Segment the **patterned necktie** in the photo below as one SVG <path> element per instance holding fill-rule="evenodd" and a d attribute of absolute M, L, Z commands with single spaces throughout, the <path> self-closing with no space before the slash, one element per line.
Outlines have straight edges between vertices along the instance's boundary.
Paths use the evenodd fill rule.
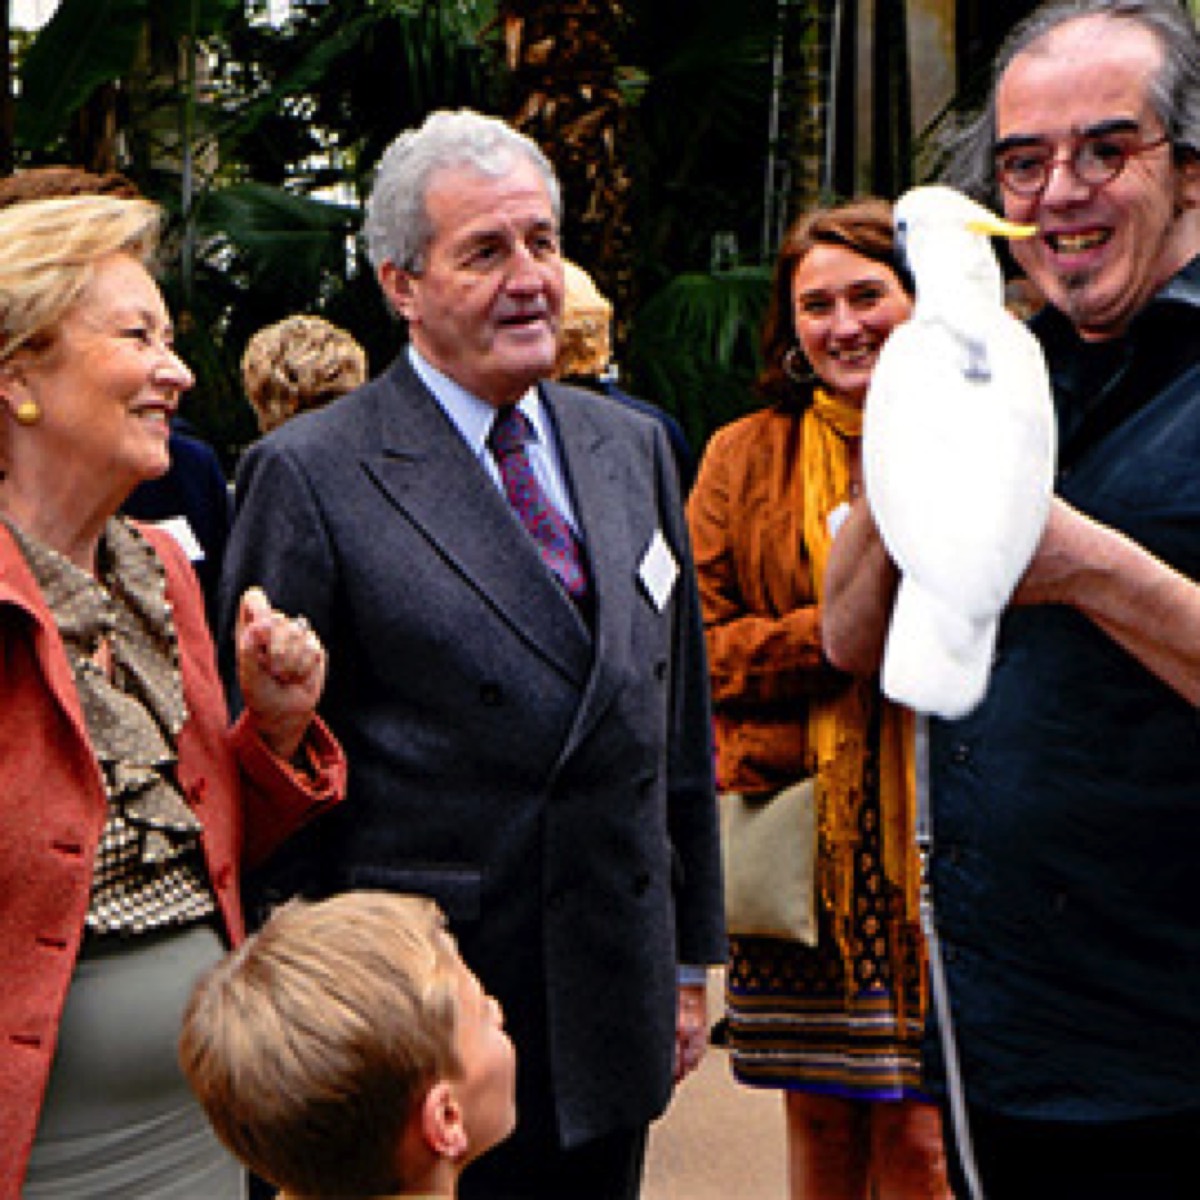
<path fill-rule="evenodd" d="M 543 559 L 573 599 L 580 600 L 586 595 L 588 584 L 578 543 L 567 521 L 553 505 L 538 481 L 528 458 L 526 446 L 535 436 L 528 420 L 514 405 L 498 410 L 489 434 L 488 443 L 496 460 L 509 503 L 537 545 Z"/>

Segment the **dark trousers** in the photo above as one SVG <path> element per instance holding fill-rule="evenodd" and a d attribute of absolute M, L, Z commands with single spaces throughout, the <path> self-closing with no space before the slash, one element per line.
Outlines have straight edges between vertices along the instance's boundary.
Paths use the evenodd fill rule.
<path fill-rule="evenodd" d="M 1200 1112 L 1125 1122 L 1058 1122 L 1009 1118 L 976 1108 L 969 1109 L 969 1123 L 979 1181 L 986 1200 L 1194 1200 L 1200 1193 L 1197 1170 L 1200 1159 Z M 956 1196 L 965 1200 L 969 1197 L 947 1111 L 944 1116 L 951 1181 Z"/>
<path fill-rule="evenodd" d="M 646 1128 L 618 1132 L 569 1150 L 523 1137 L 518 1133 L 483 1156 L 465 1171 L 459 1183 L 458 1200 L 636 1200 L 640 1194 L 647 1142 Z"/>

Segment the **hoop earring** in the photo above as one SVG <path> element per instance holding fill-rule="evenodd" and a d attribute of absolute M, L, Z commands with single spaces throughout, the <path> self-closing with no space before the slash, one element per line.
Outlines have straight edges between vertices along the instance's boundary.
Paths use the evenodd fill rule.
<path fill-rule="evenodd" d="M 781 368 L 786 377 L 795 384 L 801 387 L 805 387 L 815 382 L 816 378 L 815 374 L 803 359 L 799 345 L 793 345 L 784 355 L 781 361 Z M 797 357 L 806 364 L 803 369 L 797 367 Z"/>
<path fill-rule="evenodd" d="M 41 420 L 42 411 L 36 402 L 32 400 L 27 400 L 22 402 L 16 407 L 14 415 L 17 423 L 25 427 L 30 427 L 37 424 Z"/>

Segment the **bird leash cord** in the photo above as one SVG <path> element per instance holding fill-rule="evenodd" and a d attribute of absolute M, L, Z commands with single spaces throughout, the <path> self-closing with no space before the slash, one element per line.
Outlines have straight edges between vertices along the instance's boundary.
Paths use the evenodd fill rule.
<path fill-rule="evenodd" d="M 975 1161 L 954 1028 L 951 1004 L 938 936 L 928 870 L 933 839 L 930 807 L 928 717 L 918 714 L 916 720 L 916 837 L 922 865 L 920 913 L 927 946 L 931 993 L 937 1016 L 937 1026 L 942 1053 L 954 1144 L 971 1200 L 985 1200 Z"/>

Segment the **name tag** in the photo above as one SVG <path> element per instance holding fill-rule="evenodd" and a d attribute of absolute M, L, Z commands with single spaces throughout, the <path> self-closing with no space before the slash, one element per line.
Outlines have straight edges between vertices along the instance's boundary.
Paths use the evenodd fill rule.
<path fill-rule="evenodd" d="M 190 561 L 194 563 L 204 560 L 205 553 L 185 516 L 176 516 L 153 523 L 159 528 L 171 535 L 178 543 Z"/>
<path fill-rule="evenodd" d="M 638 578 L 657 611 L 662 612 L 669 600 L 679 574 L 679 567 L 661 531 L 656 529 L 638 568 Z"/>

